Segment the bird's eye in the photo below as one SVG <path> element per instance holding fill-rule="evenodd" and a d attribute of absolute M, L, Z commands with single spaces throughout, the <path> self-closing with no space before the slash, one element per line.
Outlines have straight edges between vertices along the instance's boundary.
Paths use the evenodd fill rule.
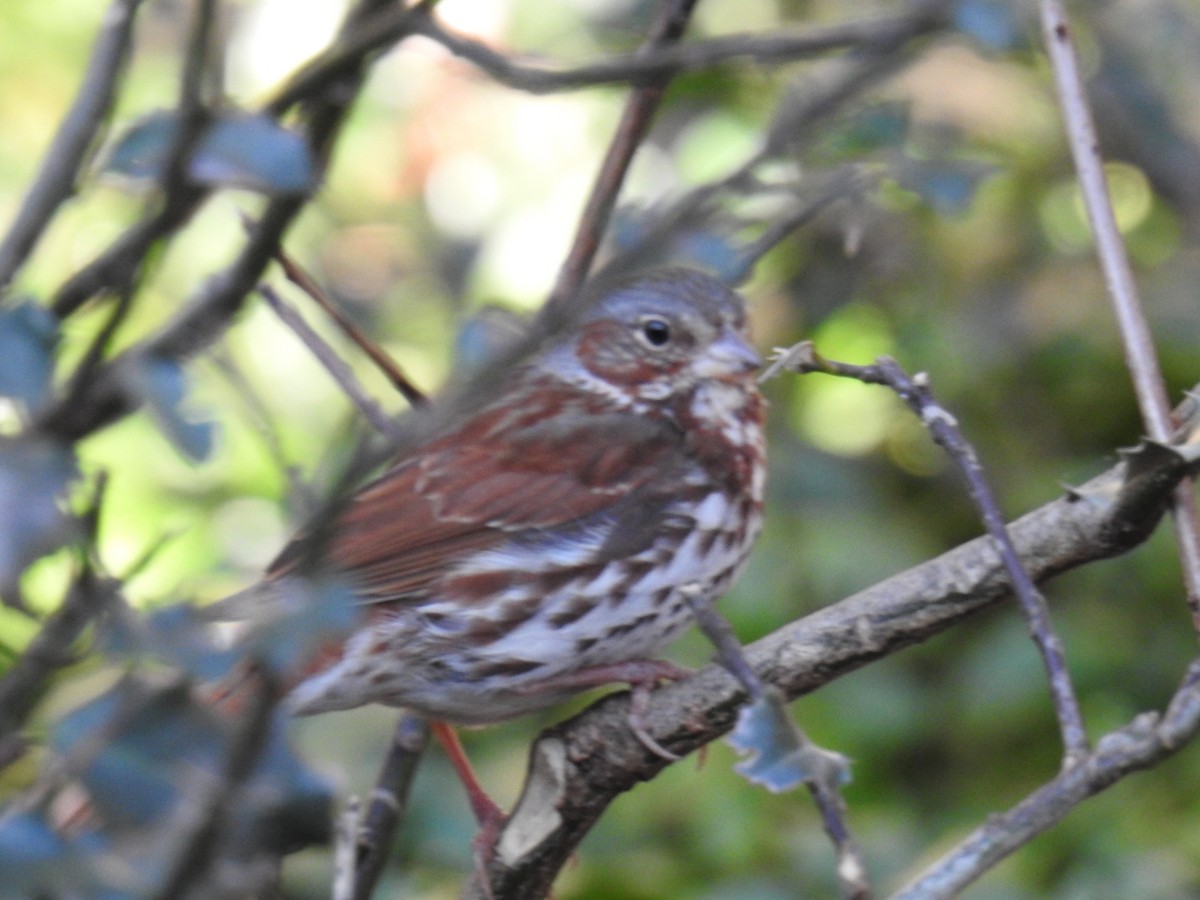
<path fill-rule="evenodd" d="M 665 346 L 671 338 L 671 329 L 669 324 L 661 318 L 649 318 L 641 323 L 641 332 L 648 344 L 657 347 Z"/>

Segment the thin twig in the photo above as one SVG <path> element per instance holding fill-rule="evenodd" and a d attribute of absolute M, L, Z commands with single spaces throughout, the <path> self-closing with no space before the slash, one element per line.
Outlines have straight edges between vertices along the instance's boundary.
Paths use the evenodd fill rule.
<path fill-rule="evenodd" d="M 628 100 L 595 180 L 570 249 L 560 268 L 559 275 L 542 312 L 552 317 L 561 314 L 574 299 L 589 273 L 634 155 L 649 129 L 670 76 L 661 76 L 635 88 Z M 654 23 L 641 50 L 647 53 L 676 42 L 681 38 L 697 0 L 663 0 L 658 19 Z"/>
<path fill-rule="evenodd" d="M 277 251 L 284 233 L 308 200 L 302 196 L 286 196 L 271 201 L 252 230 L 246 246 L 227 268 L 213 276 L 192 296 L 181 312 L 158 334 L 108 363 L 91 383 L 86 394 L 67 405 L 60 403 L 38 422 L 46 433 L 68 441 L 77 440 L 135 409 L 138 401 L 125 388 L 122 372 L 131 361 L 148 354 L 179 360 L 193 356 L 223 333 Z M 361 66 L 342 76 L 340 82 L 328 84 L 320 98 L 308 101 L 304 110 L 308 137 L 319 172 L 324 170 L 340 127 L 366 76 Z M 133 242 L 126 257 L 113 248 L 92 266 L 138 267 L 148 245 L 165 234 L 137 232 L 136 238 L 129 233 L 117 243 Z M 64 294 L 65 285 L 55 302 L 56 313 L 61 300 L 68 309 L 84 301 L 107 282 L 102 278 Z M 391 0 L 360 0 L 348 16 L 348 23 L 363 19 Z M 195 205 L 185 204 L 179 215 L 190 215 Z"/>
<path fill-rule="evenodd" d="M 419 761 L 428 743 L 430 732 L 428 721 L 420 716 L 405 711 L 398 720 L 390 749 L 381 770 L 359 830 L 357 841 L 358 850 L 352 897 L 356 900 L 368 900 L 387 859 L 393 834 L 407 807 L 409 794 Z"/>
<path fill-rule="evenodd" d="M 71 648 L 97 616 L 114 603 L 117 596 L 115 583 L 101 577 L 89 566 L 85 565 L 61 604 L 45 621 L 35 637 L 0 679 L 0 738 L 7 738 L 16 734 L 48 688 L 50 676 L 56 671 L 76 661 Z"/>
<path fill-rule="evenodd" d="M 177 112 L 179 129 L 167 153 L 161 176 L 161 206 L 153 215 L 130 228 L 103 254 L 78 272 L 60 287 L 51 308 L 58 317 L 66 318 L 97 292 L 106 288 L 121 296 L 132 293 L 134 284 L 150 249 L 156 241 L 172 233 L 186 222 L 208 192 L 192 182 L 188 175 L 188 161 L 209 119 L 209 111 L 203 95 L 212 47 L 212 36 L 216 15 L 215 0 L 199 0 L 186 42 L 186 53 L 181 76 Z"/>
<path fill-rule="evenodd" d="M 855 197 L 863 192 L 875 179 L 858 166 L 850 166 L 833 174 L 823 183 L 817 196 L 805 203 L 799 204 L 786 215 L 768 225 L 760 235 L 740 251 L 737 265 L 726 275 L 730 284 L 737 285 L 749 278 L 755 265 L 771 250 L 795 231 L 809 223 L 821 212 L 837 201 Z"/>
<path fill-rule="evenodd" d="M 411 380 L 397 363 L 350 319 L 331 299 L 316 280 L 281 248 L 275 255 L 287 278 L 313 299 L 344 333 L 352 341 L 369 357 L 403 397 L 414 407 L 428 404 L 428 398 Z"/>
<path fill-rule="evenodd" d="M 1066 662 L 1064 649 L 1050 619 L 1048 605 L 1022 562 L 989 487 L 974 449 L 962 434 L 953 415 L 935 401 L 925 376 L 909 377 L 893 359 L 881 357 L 875 365 L 859 366 L 825 359 L 818 354 L 808 341 L 786 351 L 763 375 L 763 380 L 777 372 L 777 366 L 799 373 L 818 372 L 853 378 L 868 383 L 888 386 L 911 408 L 934 439 L 958 465 L 968 483 L 969 493 L 1008 575 L 1046 669 L 1064 748 L 1064 768 L 1070 768 L 1084 758 L 1090 750 L 1085 726 Z"/>
<path fill-rule="evenodd" d="M 0 246 L 0 288 L 6 287 L 29 255 L 56 210 L 75 190 L 77 174 L 105 119 L 111 110 L 116 91 L 130 54 L 135 17 L 142 0 L 115 0 L 106 12 L 103 29 L 96 41 L 73 106 L 62 122 L 50 148 L 44 156 L 41 169 L 25 198 L 14 222 Z"/>
<path fill-rule="evenodd" d="M 344 360 L 315 332 L 293 308 L 288 305 L 270 285 L 260 284 L 257 290 L 280 320 L 291 329 L 332 377 L 342 391 L 359 409 L 375 429 L 383 436 L 394 439 L 401 437 L 393 421 L 367 393 Z"/>
<path fill-rule="evenodd" d="M 871 894 L 861 850 L 848 827 L 846 805 L 831 778 L 822 777 L 819 772 L 805 778 L 805 783 L 821 816 L 823 826 L 833 845 L 838 860 L 836 871 L 844 900 L 867 900 Z M 688 592 L 684 594 L 700 629 L 717 649 L 719 662 L 745 687 L 749 704 L 766 700 L 767 688 L 751 666 L 731 626 L 709 598 L 697 593 Z M 791 730 L 800 748 L 816 755 L 825 755 L 793 720 Z"/>
<path fill-rule="evenodd" d="M 210 193 L 208 188 L 185 181 L 166 193 L 158 210 L 130 227 L 100 254 L 61 285 L 50 306 L 57 316 L 65 318 L 103 290 L 127 290 L 152 246 L 173 234 L 189 220 Z M 352 101 L 357 92 L 356 84 L 367 61 L 365 54 L 343 60 L 340 67 L 322 73 L 322 77 L 310 84 L 308 93 L 290 97 L 287 104 L 277 107 L 269 103 L 260 111 L 277 119 L 298 103 L 305 103 L 310 135 L 318 158 L 323 164 L 328 154 L 330 138 L 340 120 L 340 111 Z M 348 16 L 340 34 L 349 34 L 383 8 L 391 5 L 390 0 L 360 0 Z M 423 0 L 402 16 L 405 23 L 429 5 L 428 0 Z M 400 22 L 390 41 L 398 40 L 405 32 Z M 261 269 L 245 285 L 243 293 L 251 289 Z"/>
<path fill-rule="evenodd" d="M 1095 750 L 1074 767 L 1038 789 L 1005 813 L 989 816 L 988 821 L 924 871 L 917 879 L 893 896 L 892 900 L 939 900 L 958 896 L 966 887 L 1006 857 L 1063 818 L 1084 800 L 1102 791 L 1133 772 L 1152 767 L 1192 740 L 1200 729 L 1200 659 L 1191 664 L 1182 683 L 1161 719 L 1156 713 L 1142 713 L 1127 725 L 1101 737 Z"/>
<path fill-rule="evenodd" d="M 614 56 L 572 68 L 559 68 L 507 56 L 478 41 L 448 30 L 430 16 L 418 24 L 415 31 L 443 45 L 446 49 L 475 66 L 495 80 L 512 88 L 536 94 L 574 90 L 604 84 L 641 84 L 669 78 L 687 71 L 704 70 L 730 61 L 777 64 L 809 58 L 837 50 L 859 47 L 871 48 L 892 42 L 896 34 L 910 29 L 914 14 L 909 13 L 808 28 L 800 32 L 746 33 L 729 35 L 679 46 L 662 46 Z"/>
<path fill-rule="evenodd" d="M 1150 328 L 1145 317 L 1126 249 L 1113 213 L 1098 142 L 1075 51 L 1070 23 L 1063 5 L 1057 0 L 1041 0 L 1040 13 L 1044 40 L 1049 55 L 1075 166 L 1104 278 L 1125 349 L 1126 361 L 1148 436 L 1163 443 L 1170 440 L 1172 429 L 1169 403 Z M 1176 492 L 1172 510 L 1189 606 L 1196 629 L 1200 632 L 1200 516 L 1190 484 L 1184 484 Z"/>
<path fill-rule="evenodd" d="M 252 678 L 245 679 L 250 694 L 246 710 L 230 742 L 223 769 L 210 789 L 194 801 L 199 805 L 194 811 L 192 821 L 177 844 L 181 851 L 172 862 L 155 897 L 159 900 L 169 900 L 197 894 L 217 857 L 218 849 L 239 791 L 251 775 L 260 758 L 269 735 L 272 716 L 282 695 L 281 687 L 264 667 L 257 667 Z"/>
<path fill-rule="evenodd" d="M 1011 580 L 998 564 L 992 538 L 983 536 L 787 625 L 744 649 L 757 674 L 792 700 L 877 660 L 942 632 L 986 608 L 1012 600 Z M 528 781 L 497 846 L 514 845 L 490 871 L 494 899 L 541 897 L 613 799 L 655 776 L 670 763 L 647 750 L 628 728 L 629 695 L 607 695 L 578 716 L 544 732 L 531 751 Z M 1176 454 L 1160 454 L 1145 471 L 1134 472 L 1127 461 L 1009 525 L 1010 534 L 1035 582 L 1132 549 L 1152 534 L 1172 489 L 1191 467 Z M 709 666 L 684 681 L 651 692 L 644 717 L 655 738 L 682 756 L 730 731 L 747 696 L 744 688 L 721 666 Z M 523 836 L 510 842 L 511 831 Z"/>
<path fill-rule="evenodd" d="M 806 143 L 821 133 L 817 124 L 844 108 L 846 101 L 891 73 L 908 59 L 906 51 L 911 42 L 946 26 L 950 4 L 945 0 L 921 0 L 876 43 L 827 62 L 794 82 L 786 98 L 776 108 L 761 146 L 725 176 L 696 188 L 654 211 L 654 219 L 634 246 L 621 251 L 605 262 L 598 278 L 643 266 L 662 252 L 681 231 L 694 232 L 723 214 L 722 201 L 756 194 L 764 189 L 757 172 L 777 159 L 794 159 Z M 770 249 L 769 239 L 786 237 L 787 230 L 776 230 L 752 244 L 749 253 L 764 253 Z M 806 222 L 805 210 L 796 210 L 797 226 Z M 742 264 L 734 274 L 743 278 L 750 269 Z"/>

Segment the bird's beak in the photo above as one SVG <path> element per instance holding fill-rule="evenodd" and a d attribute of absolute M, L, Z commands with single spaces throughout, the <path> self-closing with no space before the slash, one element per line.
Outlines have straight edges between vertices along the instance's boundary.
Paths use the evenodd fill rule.
<path fill-rule="evenodd" d="M 761 356 L 747 341 L 744 336 L 727 327 L 718 338 L 699 357 L 693 367 L 697 376 L 703 378 L 720 379 L 743 375 L 759 369 L 763 363 Z"/>

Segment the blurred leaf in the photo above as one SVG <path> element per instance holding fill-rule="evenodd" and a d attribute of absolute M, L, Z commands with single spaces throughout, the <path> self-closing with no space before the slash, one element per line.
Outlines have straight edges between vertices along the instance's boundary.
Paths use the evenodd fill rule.
<path fill-rule="evenodd" d="M 302 193 L 315 186 L 315 172 L 308 145 L 301 136 L 284 128 L 269 118 L 251 115 L 222 118 L 212 125 L 191 160 L 189 175 L 201 183 L 242 187 L 264 193 L 289 194 Z"/>
<path fill-rule="evenodd" d="M 128 610 L 128 615 L 115 615 L 108 618 L 101 636 L 101 645 L 106 652 L 125 657 L 148 656 L 173 665 L 199 680 L 215 681 L 229 674 L 242 655 L 237 650 L 220 644 L 212 622 L 204 618 L 193 604 L 180 603 L 161 608 L 147 614 L 138 614 Z"/>
<path fill-rule="evenodd" d="M 993 167 L 979 162 L 946 160 L 928 161 L 909 159 L 896 168 L 897 183 L 919 195 L 925 203 L 938 212 L 947 215 L 963 213 L 970 204 L 981 181 L 995 171 Z"/>
<path fill-rule="evenodd" d="M 245 836 L 256 845 L 283 850 L 329 841 L 332 820 L 333 787 L 327 778 L 315 771 L 296 755 L 286 737 L 285 716 L 281 714 L 275 718 L 261 763 L 246 792 L 253 809 L 245 821 L 253 826 L 253 833 Z"/>
<path fill-rule="evenodd" d="M 119 137 L 109 151 L 101 166 L 101 171 L 139 179 L 155 179 L 160 177 L 168 156 L 179 134 L 178 120 L 174 113 L 158 112 L 149 115 L 135 123 Z"/>
<path fill-rule="evenodd" d="M 769 688 L 760 699 L 741 708 L 736 726 L 727 739 L 728 743 L 746 758 L 734 766 L 735 772 L 775 793 L 791 790 L 808 781 L 821 782 L 832 788 L 849 782 L 850 776 L 848 761 L 842 755 L 819 748 L 801 735 L 790 717 L 782 695 Z"/>
<path fill-rule="evenodd" d="M 77 473 L 72 451 L 55 442 L 30 438 L 0 438 L 0 522 L 5 523 L 0 529 L 0 594 L 6 603 L 16 603 L 18 578 L 32 561 L 64 544 L 71 534 L 73 520 L 60 509 L 59 502 L 68 483 Z"/>
<path fill-rule="evenodd" d="M 88 761 L 80 775 L 93 806 L 108 826 L 141 828 L 163 823 L 179 803 L 197 792 L 209 792 L 226 767 L 236 715 L 224 707 L 217 709 L 183 684 L 145 694 L 145 687 L 126 681 L 65 717 L 54 729 L 53 746 L 62 755 L 74 751 Z M 237 813 L 229 818 L 238 851 L 251 855 L 267 845 L 277 849 L 326 840 L 333 792 L 328 781 L 298 759 L 286 741 L 286 714 L 275 712 L 263 754 L 238 797 Z"/>
<path fill-rule="evenodd" d="M 464 321 L 456 334 L 454 344 L 455 375 L 459 377 L 477 372 L 489 364 L 502 358 L 504 354 L 516 348 L 529 332 L 529 322 L 517 313 L 495 305 L 488 305 L 481 308 Z"/>
<path fill-rule="evenodd" d="M 184 763 L 211 772 L 217 771 L 226 743 L 225 730 L 215 711 L 197 705 L 185 685 L 155 691 L 148 699 L 139 695 L 124 682 L 68 715 L 55 727 L 53 745 L 64 756 L 85 741 L 96 741 L 100 746 L 81 775 L 92 804 L 106 821 L 118 824 L 145 825 L 159 821 L 171 811 L 179 796 Z"/>
<path fill-rule="evenodd" d="M 246 654 L 261 661 L 275 672 L 284 675 L 295 672 L 316 657 L 325 645 L 342 637 L 356 622 L 362 605 L 348 585 L 336 578 L 305 578 L 289 576 L 271 582 L 269 601 L 264 599 L 261 616 L 243 646 Z"/>
<path fill-rule="evenodd" d="M 310 151 L 303 137 L 264 116 L 234 113 L 219 116 L 205 128 L 192 153 L 188 165 L 188 175 L 196 183 L 218 187 L 238 187 L 270 194 L 304 193 L 315 185 L 315 171 Z M 118 138 L 104 162 L 102 171 L 141 180 L 159 179 L 179 136 L 179 118 L 174 112 L 159 112 L 140 119 Z"/>
<path fill-rule="evenodd" d="M 909 107 L 907 103 L 892 102 L 877 105 L 850 116 L 842 126 L 826 135 L 820 143 L 825 155 L 833 160 L 859 157 L 877 150 L 895 147 L 904 142 L 909 135 L 911 116 Z"/>
<path fill-rule="evenodd" d="M 1021 31 L 1014 15 L 1014 5 L 1003 0 L 960 0 L 954 11 L 954 24 L 960 30 L 988 48 L 995 50 L 1007 50 L 1016 47 Z"/>
<path fill-rule="evenodd" d="M 192 461 L 204 461 L 212 451 L 214 439 L 214 424 L 208 421 L 198 422 L 186 418 L 181 408 L 187 391 L 187 376 L 181 364 L 175 361 L 155 356 L 145 356 L 135 361 L 127 371 L 131 386 L 146 403 L 160 430 L 177 449 Z"/>
<path fill-rule="evenodd" d="M 0 886 L 0 898 L 26 898 L 38 896 L 63 896 L 76 886 L 82 874 L 82 868 L 77 850 L 55 832 L 41 816 L 33 813 L 25 813 L 5 819 L 0 825 Z"/>
<path fill-rule="evenodd" d="M 0 313 L 0 395 L 21 399 L 27 408 L 36 408 L 47 394 L 53 369 L 53 355 L 58 339 L 58 321 L 47 309 L 31 301 L 25 301 Z"/>

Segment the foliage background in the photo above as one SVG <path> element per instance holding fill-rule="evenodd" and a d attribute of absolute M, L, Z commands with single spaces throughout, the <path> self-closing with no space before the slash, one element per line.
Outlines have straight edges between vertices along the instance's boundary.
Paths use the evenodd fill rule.
<path fill-rule="evenodd" d="M 761 348 L 812 338 L 827 356 L 861 363 L 884 351 L 925 372 L 976 446 L 1007 512 L 1015 516 L 1103 469 L 1141 430 L 1092 253 L 1033 20 L 1021 4 L 962 2 L 958 31 L 923 45 L 912 63 L 808 134 L 798 159 L 815 170 L 851 158 L 894 168 L 870 202 L 835 206 L 764 259 L 747 288 Z M 534 98 L 496 85 L 418 39 L 380 61 L 339 145 L 325 186 L 286 243 L 424 387 L 448 378 L 457 323 L 487 301 L 530 311 L 548 292 L 624 95 L 618 86 Z M 850 814 L 878 885 L 897 885 L 919 859 L 1053 775 L 1060 750 L 1040 664 L 1015 609 L 1002 608 L 848 677 L 797 703 L 796 715 L 815 740 L 854 759 Z M 770 520 L 751 569 L 722 607 L 746 641 L 979 533 L 959 482 L 901 407 L 881 390 L 815 376 L 772 382 Z M 240 391 L 208 356 L 193 363 L 192 409 L 217 423 L 217 450 L 200 466 L 185 461 L 140 412 L 81 445 L 85 471 L 107 470 L 112 478 L 99 544 L 105 564 L 119 573 L 167 533 L 170 539 L 128 586 L 139 605 L 218 597 L 251 581 L 309 507 L 281 469 Z M 1081 8 L 1079 23 L 1119 218 L 1128 238 L 1173 396 L 1198 379 L 1196 145 L 1198 11 L 1193 3 L 1119 1 Z M 831 853 L 805 795 L 768 796 L 731 773 L 732 752 L 714 745 L 703 768 L 678 764 L 613 807 L 558 884 L 562 898 L 832 896 Z M 1095 798 L 973 888 L 970 897 L 1194 896 L 1200 889 L 1199 755 L 1193 749 Z M 1159 534 L 1136 553 L 1063 577 L 1048 589 L 1090 724 L 1096 732 L 1164 702 L 1195 649 L 1169 535 Z M 0 220 L 10 218 L 72 95 L 105 4 L 89 0 L 0 5 Z M 794 63 L 770 69 L 732 64 L 676 80 L 623 199 L 648 204 L 729 171 L 754 149 L 780 91 L 816 68 Z M 347 448 L 356 414 L 305 349 L 267 310 L 253 303 L 219 348 L 246 377 L 299 484 L 320 483 Z M 573 61 L 636 46 L 653 4 L 445 0 L 438 9 L 446 22 L 496 44 Z M 442 757 L 429 754 L 383 895 L 454 896 L 469 859 L 472 819 Z M 251 103 L 328 38 L 341 5 L 323 0 L 227 3 L 229 94 Z M 155 264 L 121 342 L 162 323 L 194 285 L 231 256 L 240 238 L 236 212 L 261 206 L 251 194 L 223 192 Z M 118 185 L 93 184 L 59 216 L 18 287 L 43 297 L 139 214 L 141 201 Z M 395 714 L 374 708 L 297 723 L 303 752 L 348 792 L 368 791 Z M 163 1 L 148 8 L 117 122 L 173 103 L 188 3 Z M 699 4 L 692 36 L 862 17 L 889 4 L 749 0 Z M 468 735 L 468 746 L 502 806 L 516 796 L 530 740 L 558 711 Z M 313 849 L 288 862 L 287 896 L 325 896 L 329 858 Z M 66 582 L 63 554 L 37 563 L 23 583 L 35 611 L 53 607 Z M 48 719 L 93 693 L 105 673 L 83 671 L 64 681 L 42 714 Z M 383 381 L 318 317 L 313 320 L 392 410 L 402 409 Z M 22 613 L 0 610 L 0 649 L 17 653 L 36 627 Z M 102 318 L 86 312 L 70 321 L 63 366 Z M 698 665 L 710 652 L 693 636 L 674 655 Z M 4 786 L 17 787 L 30 771 L 9 769 Z"/>

